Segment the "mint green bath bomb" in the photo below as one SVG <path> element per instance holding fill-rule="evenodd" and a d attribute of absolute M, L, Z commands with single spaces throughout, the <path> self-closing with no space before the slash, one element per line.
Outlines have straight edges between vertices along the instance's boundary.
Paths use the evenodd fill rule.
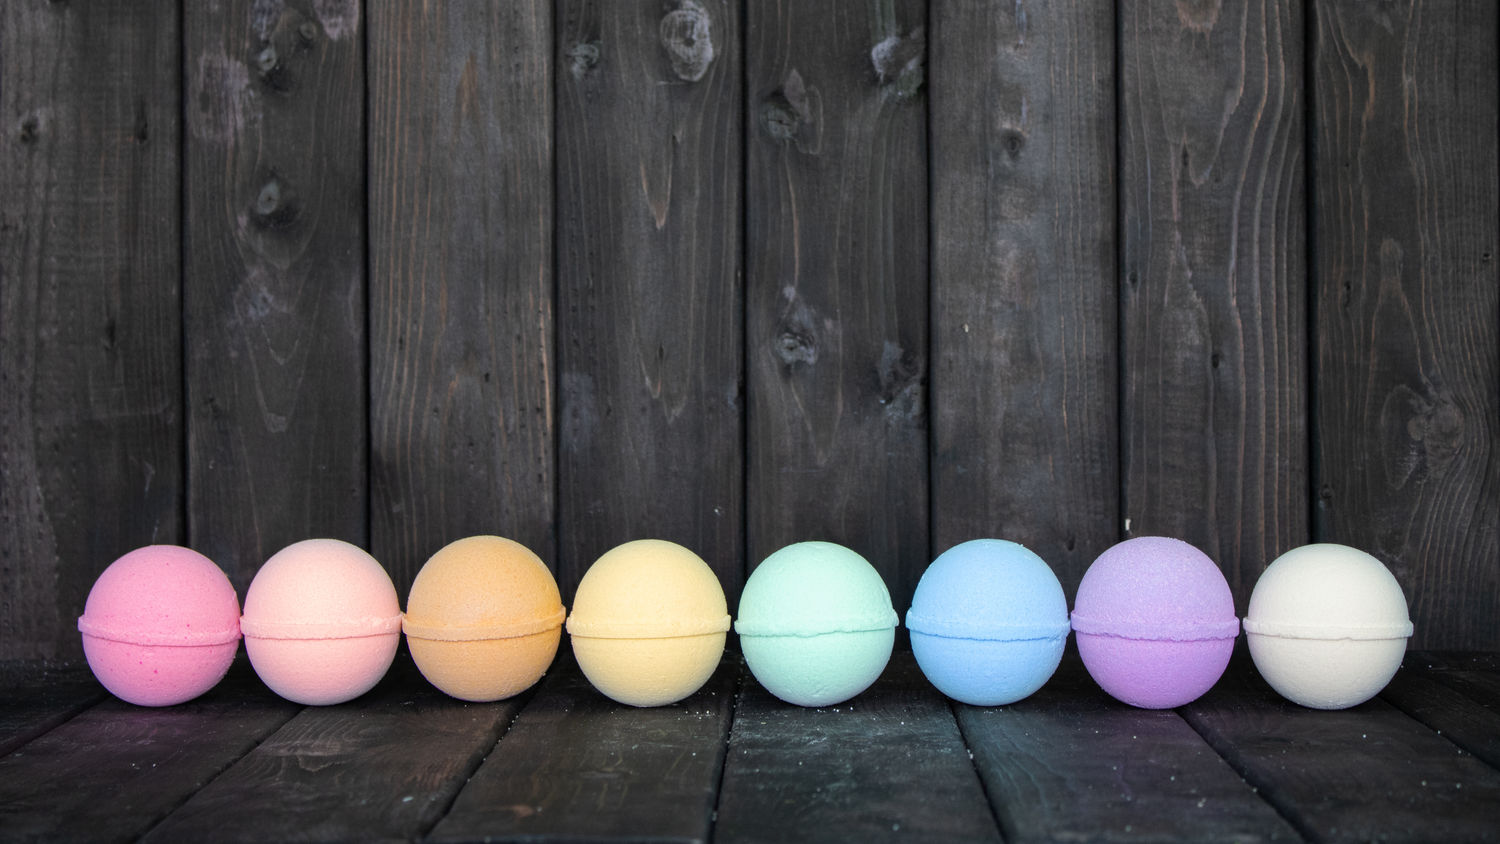
<path fill-rule="evenodd" d="M 809 707 L 827 706 L 847 700 L 867 689 L 885 668 L 892 651 L 897 618 L 886 585 L 872 566 L 860 555 L 835 543 L 811 541 L 790 545 L 772 554 L 754 570 L 743 589 L 736 626 L 743 654 L 753 675 L 767 690 L 786 702 Z"/>

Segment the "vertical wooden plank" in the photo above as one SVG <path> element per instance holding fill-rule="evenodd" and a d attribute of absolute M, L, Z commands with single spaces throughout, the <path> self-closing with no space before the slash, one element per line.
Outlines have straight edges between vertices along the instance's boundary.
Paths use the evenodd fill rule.
<path fill-rule="evenodd" d="M 1118 375 L 1114 85 L 1116 24 L 1112 3 L 997 4 L 983 0 L 940 0 L 934 4 L 931 63 L 933 422 L 933 551 L 984 535 L 1019 541 L 1049 561 L 1071 596 L 1088 565 L 1119 538 Z"/>
<path fill-rule="evenodd" d="M 1317 532 L 1320 539 L 1359 546 L 1389 565 L 1404 588 L 1416 630 L 1411 645 L 1418 648 L 1500 650 L 1500 302 L 1497 244 L 1500 210 L 1496 117 L 1497 103 L 1496 5 L 1488 2 L 1413 2 L 1382 6 L 1318 0 L 1313 84 L 1316 121 L 1316 364 Z"/>
<path fill-rule="evenodd" d="M 1307 425 L 1303 7 L 1301 2 L 1164 3 L 1129 0 L 1121 5 L 1122 349 L 1122 445 L 1125 530 L 1128 535 L 1167 535 L 1190 541 L 1223 568 L 1242 614 L 1259 573 L 1279 554 L 1310 540 Z"/>
<path fill-rule="evenodd" d="M 903 610 L 930 557 L 926 386 L 928 351 L 928 254 L 925 73 L 927 4 L 922 0 L 888 0 L 819 4 L 790 4 L 755 0 L 747 14 L 747 189 L 748 555 L 752 566 L 788 543 L 807 540 L 837 541 L 864 555 L 883 575 L 897 607 Z"/>
<path fill-rule="evenodd" d="M 557 0 L 558 312 L 561 417 L 559 459 L 559 556 L 565 602 L 592 561 L 623 541 L 653 537 L 681 543 L 713 566 L 733 603 L 743 577 L 741 198 L 742 124 L 740 4 L 734 0 Z"/>
<path fill-rule="evenodd" d="M 371 551 L 388 567 L 403 597 L 426 558 L 450 541 L 477 534 L 504 534 L 551 561 L 554 557 L 553 322 L 552 11 L 550 2 L 374 2 L 369 8 L 372 495 Z"/>
<path fill-rule="evenodd" d="M 179 133 L 180 129 L 179 12 L 173 4 L 58 3 L 18 0 L 0 6 L 0 659 L 81 659 L 76 622 L 95 578 L 113 559 L 143 544 L 181 542 L 183 502 Z"/>
<path fill-rule="evenodd" d="M 242 593 L 264 559 L 292 542 L 319 536 L 366 544 L 366 462 L 365 205 L 363 37 L 358 0 L 231 1 L 212 4 L 186 3 L 184 56 L 187 88 L 185 321 L 189 415 L 189 527 L 193 546 L 223 566 Z"/>

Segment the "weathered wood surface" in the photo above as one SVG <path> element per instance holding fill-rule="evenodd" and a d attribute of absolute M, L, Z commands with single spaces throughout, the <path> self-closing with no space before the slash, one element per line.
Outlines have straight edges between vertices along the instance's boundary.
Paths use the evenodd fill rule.
<path fill-rule="evenodd" d="M 809 540 L 836 541 L 863 555 L 884 577 L 896 606 L 903 608 L 929 560 L 927 375 L 928 351 L 926 106 L 927 4 L 922 0 L 869 3 L 790 4 L 753 0 L 747 10 L 746 288 L 748 559 L 750 569 L 787 543 Z"/>
<path fill-rule="evenodd" d="M 550 563 L 554 560 L 555 461 L 554 457 L 552 15 L 548 0 L 525 2 L 375 3 L 368 10 L 371 415 L 371 551 L 386 566 L 403 597 L 422 564 L 445 544 L 471 535 L 496 534 L 518 541 Z"/>
<path fill-rule="evenodd" d="M 224 681 L 199 699 L 182 705 L 159 708 L 139 707 L 111 698 L 0 759 L 0 842 L 133 842 L 298 713 L 301 708 L 274 696 L 255 676 L 246 658 L 239 658 Z"/>
<path fill-rule="evenodd" d="M 1300 837 L 1176 712 L 1135 709 L 1113 699 L 1093 682 L 1074 648 L 1070 647 L 1057 673 L 1039 692 L 1016 704 L 998 707 L 956 706 L 957 718 L 1008 843 L 1121 840 L 1217 842 L 1300 841 Z"/>
<path fill-rule="evenodd" d="M 932 194 L 932 534 L 935 554 L 966 540 L 993 535 L 1022 543 L 1048 561 L 1071 597 L 1088 564 L 1120 538 L 1117 421 L 1117 289 L 1114 86 L 1116 25 L 1111 4 L 998 4 L 984 0 L 939 0 L 932 5 L 929 45 Z"/>
<path fill-rule="evenodd" d="M 727 658 L 701 690 L 678 703 L 652 708 L 635 708 L 613 702 L 593 689 L 568 651 L 560 655 L 531 702 L 465 788 L 447 816 L 426 839 L 430 842 L 504 842 L 647 841 L 708 842 L 713 825 L 713 814 L 729 731 L 739 665 L 737 654 Z"/>
<path fill-rule="evenodd" d="M 223 567 L 242 594 L 262 562 L 286 545 L 313 537 L 367 544 L 367 372 L 365 278 L 364 34 L 357 0 L 289 0 L 284 3 L 231 0 L 184 6 L 186 149 L 184 306 L 188 418 L 188 516 L 192 545 Z"/>
<path fill-rule="evenodd" d="M 739 0 L 560 0 L 556 3 L 558 347 L 560 384 L 558 532 L 561 584 L 566 603 L 587 568 L 608 549 L 629 540 L 652 538 L 676 542 L 699 554 L 716 571 L 734 607 L 744 574 L 742 418 L 742 12 Z"/>
<path fill-rule="evenodd" d="M 1310 541 L 1306 271 L 1306 185 L 1303 3 L 1266 0 L 1232 3 L 1167 3 L 1127 0 L 1120 7 L 1121 308 L 1123 509 L 1128 536 L 1165 535 L 1189 541 L 1222 567 L 1242 615 L 1259 572 L 1282 552 Z"/>
<path fill-rule="evenodd" d="M 18 662 L 0 662 L 0 759 L 6 755 L 106 698 L 108 694 L 84 665 L 54 667 L 32 661 Z"/>
<path fill-rule="evenodd" d="M 1311 69 L 1316 119 L 1315 297 L 1317 394 L 1316 441 L 1321 456 L 1317 478 L 1319 539 L 1361 546 L 1389 565 L 1404 588 L 1416 629 L 1412 644 L 1417 648 L 1500 650 L 1500 405 L 1500 255 L 1500 174 L 1497 170 L 1497 6 L 1480 0 L 1375 6 L 1341 0 L 1317 0 Z"/>
<path fill-rule="evenodd" d="M 722 844 L 742 842 L 997 842 L 1001 839 L 951 711 L 944 698 L 925 680 L 910 653 L 897 653 L 879 680 L 867 691 L 846 702 L 815 710 L 782 702 L 764 689 L 748 672 L 737 704 L 713 838 Z"/>
<path fill-rule="evenodd" d="M 1487 701 L 1482 687 L 1475 688 L 1460 681 L 1452 684 L 1435 679 L 1434 673 L 1408 669 L 1400 671 L 1380 694 L 1381 698 L 1493 767 L 1500 769 L 1500 696 Z M 1468 672 L 1447 672 L 1451 674 L 1463 674 Z"/>
<path fill-rule="evenodd" d="M 1500 834 L 1500 773 L 1378 698 L 1339 712 L 1308 709 L 1282 699 L 1246 664 L 1248 653 L 1240 652 L 1219 684 L 1197 701 L 1177 710 L 1221 756 L 1310 842 L 1463 842 L 1494 841 Z"/>
<path fill-rule="evenodd" d="M 174 4 L 48 3 L 26 1 L 0 7 L 0 659 L 80 659 L 83 653 L 75 625 L 94 580 L 110 562 L 137 546 L 181 541 L 184 472 L 180 299 L 180 108 L 174 92 L 179 71 L 180 13 Z"/>
<path fill-rule="evenodd" d="M 344 705 L 306 708 L 151 831 L 142 844 L 217 842 L 404 842 L 420 839 L 447 811 L 458 792 L 523 706 L 526 697 L 491 703 L 468 703 L 448 696 L 427 683 L 403 647 L 385 678 L 372 691 Z"/>

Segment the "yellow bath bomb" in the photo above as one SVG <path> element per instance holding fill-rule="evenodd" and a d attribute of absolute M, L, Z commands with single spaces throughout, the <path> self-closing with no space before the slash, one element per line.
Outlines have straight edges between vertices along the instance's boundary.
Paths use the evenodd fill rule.
<path fill-rule="evenodd" d="M 696 691 L 708 680 L 720 661 L 731 622 L 723 590 L 715 574 L 703 560 L 683 546 L 660 540 L 637 540 L 613 548 L 593 564 L 580 582 L 567 626 L 580 668 L 598 691 L 619 702 L 642 707 L 675 703 Z"/>
<path fill-rule="evenodd" d="M 558 647 L 565 613 L 553 574 L 533 552 L 511 540 L 493 536 L 476 536 L 455 541 L 434 554 L 418 573 L 409 595 L 403 625 L 413 659 L 425 677 L 446 694 L 469 701 L 494 701 L 514 696 L 537 682 L 551 663 Z"/>

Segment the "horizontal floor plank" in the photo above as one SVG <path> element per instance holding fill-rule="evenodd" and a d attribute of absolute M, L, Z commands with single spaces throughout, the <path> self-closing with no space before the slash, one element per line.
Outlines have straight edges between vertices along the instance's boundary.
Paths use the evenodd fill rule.
<path fill-rule="evenodd" d="M 521 708 L 521 698 L 492 703 L 469 703 L 447 696 L 424 679 L 403 647 L 387 676 L 369 693 L 344 705 L 309 707 L 186 803 L 143 839 L 142 844 L 216 842 L 340 842 L 413 841 L 432 827 L 450 806 L 456 794 Z"/>
<path fill-rule="evenodd" d="M 57 667 L 35 662 L 13 662 L 0 667 L 0 757 L 7 755 L 34 739 L 108 697 L 108 693 L 84 664 Z"/>
<path fill-rule="evenodd" d="M 947 701 L 925 680 L 910 653 L 896 653 L 880 679 L 868 691 L 845 703 L 815 710 L 781 702 L 748 675 L 738 704 L 724 776 L 714 840 L 720 844 L 747 842 L 1000 842 L 998 831 Z"/>
<path fill-rule="evenodd" d="M 1201 699 L 1179 710 L 1190 724 L 1311 842 L 1462 842 L 1495 841 L 1500 835 L 1500 774 L 1443 737 L 1378 698 L 1345 710 L 1323 711 L 1305 708 L 1281 698 L 1246 663 L 1247 659 L 1241 651 L 1223 680 Z"/>
<path fill-rule="evenodd" d="M 278 698 L 261 683 L 242 655 L 219 686 L 194 701 L 172 707 L 148 708 L 109 699 L 39 737 L 0 761 L 0 842 L 132 842 L 297 714 L 301 707 Z"/>
<path fill-rule="evenodd" d="M 1215 842 L 1300 841 L 1300 836 L 1173 710 L 1141 710 L 1116 701 L 1098 688 L 1071 645 L 1058 671 L 1041 690 L 1021 702 L 1002 707 L 957 707 L 958 719 L 1009 844 L 1062 841 L 1168 841 Z"/>
<path fill-rule="evenodd" d="M 1381 698 L 1493 767 L 1500 768 L 1500 708 L 1492 708 L 1433 678 L 1430 672 L 1403 668 L 1380 694 Z M 1468 672 L 1448 672 L 1455 674 Z"/>
<path fill-rule="evenodd" d="M 644 841 L 704 842 L 708 841 L 735 691 L 737 657 L 727 657 L 703 688 L 679 703 L 640 709 L 616 703 L 595 690 L 577 667 L 565 637 L 559 660 L 503 739 L 462 790 L 449 813 L 425 840 L 434 844 L 465 842 L 599 842 Z"/>

